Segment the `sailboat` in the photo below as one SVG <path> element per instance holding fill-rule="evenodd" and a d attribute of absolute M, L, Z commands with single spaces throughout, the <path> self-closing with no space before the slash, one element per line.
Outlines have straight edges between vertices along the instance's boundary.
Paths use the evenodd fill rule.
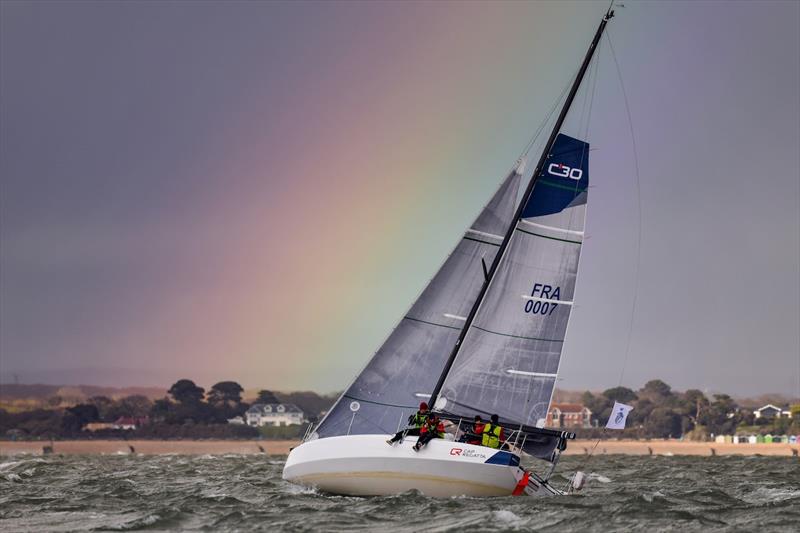
<path fill-rule="evenodd" d="M 316 427 L 310 427 L 302 443 L 290 452 L 283 471 L 283 479 L 336 495 L 388 495 L 415 489 L 432 497 L 529 495 L 540 496 L 564 494 L 581 487 L 583 475 L 577 472 L 568 488 L 557 489 L 550 479 L 560 456 L 575 433 L 543 428 L 552 397 L 572 306 L 584 230 L 589 176 L 589 142 L 564 134 L 561 129 L 613 11 L 609 8 L 599 25 L 519 203 L 515 201 L 525 172 L 524 159 L 508 175 L 405 316 L 355 379 Z M 420 401 L 427 401 L 442 419 L 448 420 L 453 431 L 415 451 L 416 437 L 409 436 L 399 444 L 389 445 L 385 439 L 403 427 L 407 417 L 415 412 Z M 476 414 L 487 420 L 495 413 L 506 433 L 502 449 L 461 442 L 460 436 Z M 543 461 L 541 472 L 521 467 L 524 454 Z"/>

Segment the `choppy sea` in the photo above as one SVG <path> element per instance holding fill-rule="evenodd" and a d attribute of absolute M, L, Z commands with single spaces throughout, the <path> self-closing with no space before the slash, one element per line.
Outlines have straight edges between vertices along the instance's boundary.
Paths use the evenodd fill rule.
<path fill-rule="evenodd" d="M 683 531 L 800 531 L 800 462 L 797 458 L 761 457 L 683 457 L 595 456 L 584 465 L 585 457 L 564 457 L 559 468 L 566 476 L 581 465 L 591 478 L 585 489 L 577 495 L 539 499 L 521 497 L 432 499 L 414 492 L 388 497 L 335 497 L 290 484 L 280 479 L 284 458 L 259 456 L 154 456 L 109 455 L 103 456 L 20 456 L 0 458 L 0 531 L 79 531 L 157 530 L 255 531 L 533 531 L 537 530 L 576 531 L 678 530 Z"/>

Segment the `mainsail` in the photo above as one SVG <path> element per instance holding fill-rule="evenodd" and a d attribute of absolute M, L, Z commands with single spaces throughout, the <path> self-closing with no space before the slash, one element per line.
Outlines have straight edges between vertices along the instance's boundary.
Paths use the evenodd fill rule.
<path fill-rule="evenodd" d="M 436 408 L 451 414 L 468 417 L 478 413 L 486 415 L 497 414 L 507 424 L 542 427 L 554 386 L 571 309 L 583 236 L 588 184 L 588 143 L 559 133 L 552 149 L 542 165 L 532 193 L 515 225 L 515 229 L 442 386 Z"/>
<path fill-rule="evenodd" d="M 315 431 L 317 437 L 326 437 L 349 434 L 391 433 L 405 424 L 405 419 L 416 410 L 419 403 L 428 399 L 444 367 L 446 360 L 464 325 L 465 317 L 473 306 L 484 281 L 483 260 L 487 266 L 491 264 L 507 229 L 512 222 L 520 180 L 519 171 L 511 171 L 500 187 L 408 312 L 362 371 L 334 405 Z"/>

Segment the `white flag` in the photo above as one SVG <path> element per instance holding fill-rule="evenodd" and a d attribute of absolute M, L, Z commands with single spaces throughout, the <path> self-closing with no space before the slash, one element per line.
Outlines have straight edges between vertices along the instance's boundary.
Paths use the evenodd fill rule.
<path fill-rule="evenodd" d="M 633 406 L 626 405 L 615 401 L 610 417 L 605 427 L 609 429 L 617 429 L 621 430 L 625 428 L 626 420 L 629 413 L 633 408 Z"/>

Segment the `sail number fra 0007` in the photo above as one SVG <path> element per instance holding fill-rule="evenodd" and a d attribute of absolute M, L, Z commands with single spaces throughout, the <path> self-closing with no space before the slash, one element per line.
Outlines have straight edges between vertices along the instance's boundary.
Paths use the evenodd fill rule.
<path fill-rule="evenodd" d="M 551 315 L 558 305 L 556 302 L 542 300 L 560 300 L 560 286 L 553 287 L 547 284 L 535 283 L 531 292 L 531 297 L 543 299 L 541 300 L 527 300 L 524 307 L 526 313 L 546 315 L 547 316 Z"/>

